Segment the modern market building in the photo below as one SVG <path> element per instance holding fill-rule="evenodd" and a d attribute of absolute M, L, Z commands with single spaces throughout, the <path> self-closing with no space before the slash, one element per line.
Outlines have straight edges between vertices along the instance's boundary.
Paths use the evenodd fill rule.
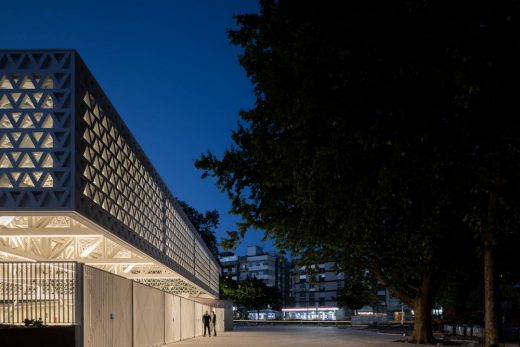
<path fill-rule="evenodd" d="M 219 317 L 218 330 L 230 329 L 232 325 L 231 304 L 218 300 L 220 267 L 139 145 L 77 52 L 73 50 L 0 50 L 0 324 L 22 324 L 25 319 L 41 320 L 48 326 L 71 325 L 75 327 L 75 346 L 155 346 L 203 334 L 200 319 L 204 310 L 215 310 Z M 146 121 L 155 121 L 147 116 Z"/>

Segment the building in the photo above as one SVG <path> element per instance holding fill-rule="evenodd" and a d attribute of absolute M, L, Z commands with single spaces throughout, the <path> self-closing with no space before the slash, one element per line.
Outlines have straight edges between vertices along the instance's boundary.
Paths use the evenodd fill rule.
<path fill-rule="evenodd" d="M 222 324 L 230 324 L 230 306 L 218 300 L 220 267 L 137 142 L 75 50 L 1 50 L 0 55 L 0 262 L 0 324 L 21 324 L 24 319 L 41 319 L 45 325 L 76 325 L 76 346 L 108 345 L 115 346 L 136 346 L 159 345 L 203 334 L 199 322 L 203 310 L 216 309 Z M 153 116 L 142 120 L 153 121 Z"/>
<path fill-rule="evenodd" d="M 302 266 L 294 265 L 291 269 L 290 296 L 290 304 L 283 309 L 284 319 L 313 320 L 341 320 L 345 318 L 345 311 L 337 306 L 337 291 L 344 287 L 344 274 L 336 270 L 334 262 L 326 262 L 315 266 Z"/>
<path fill-rule="evenodd" d="M 274 252 L 264 252 L 263 248 L 258 246 L 249 246 L 247 249 L 247 255 L 243 256 L 238 256 L 230 252 L 221 253 L 220 260 L 223 276 L 236 281 L 245 281 L 248 277 L 252 278 L 254 277 L 263 281 L 268 286 L 273 287 L 277 287 L 282 296 L 282 308 L 287 304 L 289 292 L 289 265 L 287 259 L 281 254 Z"/>

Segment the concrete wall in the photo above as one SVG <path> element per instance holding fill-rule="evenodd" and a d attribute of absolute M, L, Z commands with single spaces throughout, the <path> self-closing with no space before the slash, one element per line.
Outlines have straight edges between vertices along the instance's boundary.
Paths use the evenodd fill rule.
<path fill-rule="evenodd" d="M 133 282 L 133 305 L 134 321 L 133 328 L 134 346 L 153 346 L 160 345 L 165 343 L 165 293 L 157 289 Z"/>
<path fill-rule="evenodd" d="M 83 306 L 84 346 L 95 347 L 109 346 L 120 347 L 127 347 L 132 345 L 132 282 L 128 280 L 94 268 L 88 267 L 84 267 L 84 301 Z"/>
<path fill-rule="evenodd" d="M 215 310 L 217 317 L 217 333 L 226 330 L 232 330 L 233 322 L 231 304 L 217 300 L 205 299 L 201 300 L 184 298 L 163 292 L 159 290 L 85 265 L 84 277 L 83 320 L 84 331 L 83 335 L 84 347 L 126 347 L 131 346 L 136 347 L 157 346 L 202 335 L 203 331 L 202 316 L 205 311 Z"/>

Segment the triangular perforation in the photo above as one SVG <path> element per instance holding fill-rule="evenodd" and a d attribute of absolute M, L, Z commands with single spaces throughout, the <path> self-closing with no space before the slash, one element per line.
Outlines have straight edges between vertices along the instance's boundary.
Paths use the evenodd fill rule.
<path fill-rule="evenodd" d="M 33 99 L 27 94 L 25 94 L 21 99 L 18 105 L 19 108 L 22 109 L 35 109 L 35 103 Z"/>
<path fill-rule="evenodd" d="M 7 115 L 8 114 L 3 114 L 3 115 L 0 119 L 0 128 L 13 128 L 13 125 L 10 119 Z"/>
<path fill-rule="evenodd" d="M 54 142 L 53 138 L 52 138 L 51 134 L 47 134 L 44 138 L 40 145 L 41 148 L 53 148 Z"/>
<path fill-rule="evenodd" d="M 41 171 L 32 171 L 31 174 L 33 178 L 34 182 L 36 182 L 38 185 L 40 182 L 40 180 L 43 174 L 43 172 Z"/>
<path fill-rule="evenodd" d="M 25 134 L 20 143 L 18 146 L 20 148 L 35 148 L 34 142 L 33 141 L 29 135 L 30 134 Z"/>
<path fill-rule="evenodd" d="M 42 58 L 43 58 L 44 54 L 42 53 L 32 53 L 32 58 L 37 65 L 40 66 Z"/>
<path fill-rule="evenodd" d="M 66 112 L 54 112 L 54 118 L 56 122 L 55 127 L 58 128 L 69 128 L 70 114 Z"/>
<path fill-rule="evenodd" d="M 86 127 L 84 134 L 83 133 L 83 138 L 90 144 L 92 141 L 92 139 L 90 135 L 90 130 L 87 128 Z"/>
<path fill-rule="evenodd" d="M 18 165 L 18 159 L 20 158 L 21 154 L 21 152 L 8 152 L 10 153 L 6 153 L 11 157 L 13 165 L 16 166 Z"/>
<path fill-rule="evenodd" d="M 4 153 L 0 158 L 0 168 L 13 168 L 13 165 L 10 158 L 8 157 L 6 153 Z"/>
<path fill-rule="evenodd" d="M 68 192 L 64 191 L 53 191 L 53 192 L 55 195 L 57 200 L 59 201 L 60 205 L 64 205 L 69 195 Z"/>
<path fill-rule="evenodd" d="M 43 155 L 43 152 L 34 152 L 30 153 L 33 160 L 36 164 L 37 166 L 41 167 L 41 166 L 40 162 Z"/>
<path fill-rule="evenodd" d="M 58 146 L 58 148 L 61 144 L 61 147 L 66 147 L 68 146 L 69 134 L 70 134 L 69 131 L 55 131 L 54 134 L 56 139 L 56 143 Z"/>
<path fill-rule="evenodd" d="M 91 196 L 90 184 L 89 186 L 88 182 L 85 186 L 84 190 L 83 191 L 83 195 L 84 195 L 90 198 Z"/>
<path fill-rule="evenodd" d="M 55 201 L 55 199 L 52 194 L 51 196 L 52 191 L 44 191 L 41 198 L 40 203 L 41 206 L 44 206 L 53 205 Z"/>
<path fill-rule="evenodd" d="M 0 139 L 0 148 L 13 148 L 13 145 L 11 139 L 6 135 L 8 134 L 4 134 Z"/>
<path fill-rule="evenodd" d="M 18 68 L 22 69 L 26 69 L 30 67 L 31 67 L 32 63 L 31 59 L 30 59 L 28 54 L 24 54 L 21 60 L 19 61 Z"/>
<path fill-rule="evenodd" d="M 8 79 L 6 75 L 5 75 L 0 78 L 0 89 L 5 89 L 12 90 L 13 88 L 13 86 L 9 79 Z"/>
<path fill-rule="evenodd" d="M 53 59 L 51 58 L 50 54 L 44 54 L 44 57 L 41 61 L 40 59 L 40 64 L 41 68 L 46 69 L 50 68 L 51 67 L 53 63 Z"/>
<path fill-rule="evenodd" d="M 4 54 L 0 53 L 0 69 L 2 69 L 6 68 L 9 63 L 9 60 L 6 54 Z"/>
<path fill-rule="evenodd" d="M 54 95 L 56 99 L 56 108 L 64 108 L 68 106 L 70 99 L 70 94 L 67 92 L 55 92 Z"/>
<path fill-rule="evenodd" d="M 42 99 L 44 100 L 40 103 L 40 107 L 43 109 L 50 109 L 54 108 L 54 106 L 55 102 L 51 95 L 47 95 Z"/>
<path fill-rule="evenodd" d="M 57 62 L 60 66 L 63 66 L 63 64 L 65 61 L 68 55 L 67 53 L 55 53 L 54 56 Z"/>
<path fill-rule="evenodd" d="M 83 101 L 88 107 L 90 110 L 92 103 L 91 105 L 90 95 L 88 91 L 84 94 Z"/>
<path fill-rule="evenodd" d="M 23 174 L 21 180 L 19 184 L 19 187 L 24 188 L 31 188 L 35 187 L 35 184 L 33 180 L 29 174 L 28 173 L 24 173 L 26 174 Z"/>
<path fill-rule="evenodd" d="M 39 143 L 43 135 L 43 132 L 33 132 L 32 135 L 35 140 L 35 143 Z"/>
<path fill-rule="evenodd" d="M 36 123 L 40 123 L 42 118 L 44 114 L 45 113 L 39 112 L 34 112 L 33 115 L 34 120 L 35 118 Z"/>
<path fill-rule="evenodd" d="M 32 195 L 32 192 L 24 192 L 19 201 L 19 206 L 25 207 L 26 206 L 31 206 L 35 201 L 35 200 Z"/>
<path fill-rule="evenodd" d="M 54 186 L 54 180 L 51 174 L 52 173 L 47 173 L 44 177 L 43 181 L 42 179 L 41 187 L 45 188 L 49 188 Z"/>
<path fill-rule="evenodd" d="M 35 127 L 33 122 L 31 118 L 30 118 L 28 114 L 26 114 L 22 119 L 22 120 L 19 125 L 20 128 L 33 128 Z"/>
<path fill-rule="evenodd" d="M 59 72 L 61 73 L 54 73 L 53 75 L 59 86 L 59 88 L 66 88 L 68 84 L 69 78 L 69 74 L 67 73 L 63 73 Z"/>
<path fill-rule="evenodd" d="M 55 127 L 54 126 L 54 122 L 53 118 L 51 114 L 48 114 L 45 118 L 43 122 L 41 124 L 41 128 L 47 128 L 47 129 Z"/>
<path fill-rule="evenodd" d="M 35 100 L 37 104 L 39 104 L 42 98 L 43 94 L 44 93 L 38 92 L 36 92 L 32 94 L 33 99 Z"/>
<path fill-rule="evenodd" d="M 0 97 L 0 109 L 12 109 L 13 107 L 10 99 L 5 94 Z"/>
<path fill-rule="evenodd" d="M 43 191 L 33 191 L 31 192 L 32 198 L 33 196 L 38 205 L 42 198 L 43 193 L 44 195 Z"/>
<path fill-rule="evenodd" d="M 53 89 L 54 87 L 54 81 L 53 79 L 49 74 L 43 81 L 41 85 L 41 88 L 44 89 Z"/>
<path fill-rule="evenodd" d="M 50 168 L 54 167 L 54 161 L 51 155 L 52 154 L 47 154 L 44 158 L 42 162 L 41 163 L 41 167 L 44 168 Z"/>
<path fill-rule="evenodd" d="M 28 154 L 27 152 L 22 158 L 19 165 L 20 168 L 35 168 L 34 162 L 33 161 Z"/>
<path fill-rule="evenodd" d="M 27 75 L 25 75 L 20 84 L 20 89 L 35 89 L 35 85 L 32 79 Z"/>

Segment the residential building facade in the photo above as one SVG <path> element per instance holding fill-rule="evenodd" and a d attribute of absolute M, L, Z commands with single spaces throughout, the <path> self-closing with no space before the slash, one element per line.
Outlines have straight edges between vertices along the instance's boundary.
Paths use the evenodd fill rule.
<path fill-rule="evenodd" d="M 280 291 L 282 308 L 286 306 L 289 295 L 289 272 L 290 268 L 287 259 L 281 254 L 274 252 L 264 252 L 263 248 L 258 246 L 249 246 L 247 249 L 247 255 L 241 256 L 236 255 L 230 252 L 221 253 L 220 261 L 222 269 L 222 273 L 224 277 L 240 282 L 252 277 L 262 280 L 267 286 L 276 287 Z"/>
<path fill-rule="evenodd" d="M 326 262 L 321 264 L 310 266 L 303 266 L 293 265 L 291 269 L 291 279 L 289 293 L 289 304 L 283 309 L 284 319 L 315 320 L 341 320 L 345 318 L 345 314 L 344 309 L 338 307 L 337 300 L 337 292 L 344 287 L 344 273 L 336 271 L 335 262 Z"/>

